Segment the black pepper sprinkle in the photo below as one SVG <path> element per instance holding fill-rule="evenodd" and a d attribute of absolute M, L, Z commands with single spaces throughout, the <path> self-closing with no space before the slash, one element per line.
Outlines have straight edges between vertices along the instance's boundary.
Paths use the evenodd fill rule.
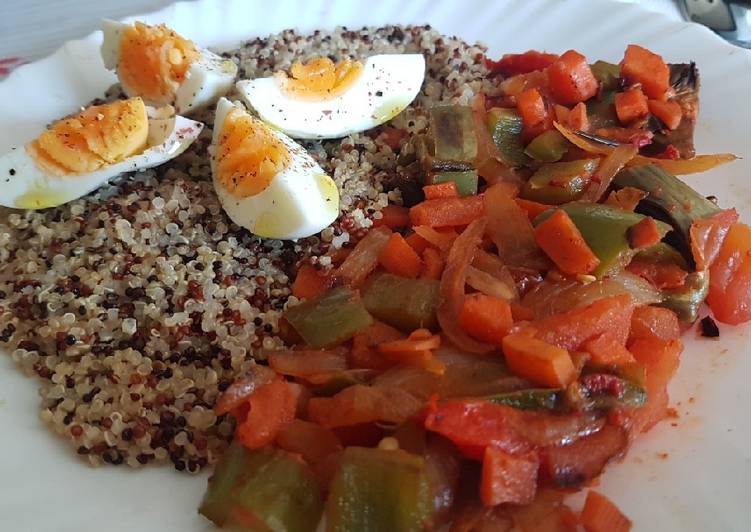
<path fill-rule="evenodd" d="M 720 332 L 718 327 L 715 321 L 710 316 L 706 316 L 700 321 L 701 335 L 708 338 L 716 338 L 720 336 Z"/>

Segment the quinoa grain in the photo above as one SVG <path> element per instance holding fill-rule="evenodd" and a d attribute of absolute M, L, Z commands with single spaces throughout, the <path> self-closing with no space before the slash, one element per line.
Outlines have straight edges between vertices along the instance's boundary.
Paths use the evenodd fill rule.
<path fill-rule="evenodd" d="M 321 268 L 332 268 L 336 249 L 351 247 L 362 237 L 389 201 L 401 203 L 395 151 L 383 141 L 382 128 L 333 140 L 303 142 L 311 154 L 334 179 L 340 189 L 342 217 L 320 235 L 292 242 L 261 240 L 228 220 L 214 193 L 207 150 L 212 135 L 213 109 L 195 114 L 207 127 L 184 154 L 160 168 L 125 175 L 89 195 L 57 208 L 40 211 L 13 211 L 0 207 L 0 347 L 10 353 L 25 373 L 38 375 L 41 383 L 40 418 L 70 442 L 72 449 L 89 463 L 138 466 L 171 462 L 177 470 L 194 473 L 217 460 L 235 430 L 230 417 L 214 415 L 213 406 L 219 394 L 252 365 L 261 351 L 283 347 L 277 328 L 298 264 L 307 261 Z M 238 63 L 240 78 L 262 77 L 316 55 L 363 58 L 376 53 L 422 53 L 427 60 L 426 81 L 415 103 L 388 124 L 411 135 L 427 128 L 427 109 L 435 102 L 467 103 L 476 92 L 495 93 L 483 60 L 486 48 L 442 35 L 426 26 L 386 27 L 349 31 L 344 28 L 304 36 L 292 30 L 252 40 L 222 55 Z M 116 87 L 107 98 L 120 96 Z"/>

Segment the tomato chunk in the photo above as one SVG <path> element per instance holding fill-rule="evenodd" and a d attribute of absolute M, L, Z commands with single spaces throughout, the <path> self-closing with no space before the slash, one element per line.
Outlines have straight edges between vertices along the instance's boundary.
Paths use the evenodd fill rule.
<path fill-rule="evenodd" d="M 634 307 L 633 301 L 629 295 L 621 295 L 604 298 L 596 301 L 588 306 L 576 309 L 535 322 L 534 326 L 537 331 L 537 337 L 547 342 L 568 350 L 579 350 L 585 341 L 607 331 L 615 337 L 624 346 L 628 337 L 632 315 Z"/>
<path fill-rule="evenodd" d="M 480 495 L 483 504 L 487 506 L 494 506 L 505 503 L 520 504 L 527 504 L 533 501 L 536 492 L 539 461 L 537 454 L 533 452 L 516 455 L 509 454 L 500 449 L 493 447 L 487 447 L 483 459 Z"/>
<path fill-rule="evenodd" d="M 732 226 L 729 230 L 716 259 L 710 268 L 710 287 L 707 301 L 715 316 L 719 321 L 730 324 L 738 324 L 751 320 L 751 227 L 739 223 Z"/>

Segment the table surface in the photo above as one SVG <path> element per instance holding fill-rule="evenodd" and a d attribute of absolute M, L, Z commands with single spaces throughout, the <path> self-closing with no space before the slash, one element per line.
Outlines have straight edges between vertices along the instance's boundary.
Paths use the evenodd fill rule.
<path fill-rule="evenodd" d="M 157 10 L 171 3 L 173 0 L 3 0 L 0 10 L 0 69 L 4 68 L 8 71 L 14 64 L 47 56 L 68 40 L 82 37 L 97 29 L 102 18 L 119 18 Z M 667 14 L 678 19 L 681 15 L 674 0 L 621 0 L 641 4 L 649 9 Z M 1 58 L 12 58 L 17 60 L 3 64 Z M 221 5 L 221 0 L 217 0 L 217 4 Z M 591 0 L 594 2 L 606 0 Z"/>

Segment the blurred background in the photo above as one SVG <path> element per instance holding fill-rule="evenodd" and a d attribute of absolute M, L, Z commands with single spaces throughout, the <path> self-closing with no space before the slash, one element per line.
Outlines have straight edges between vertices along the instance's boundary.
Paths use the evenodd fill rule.
<path fill-rule="evenodd" d="M 0 0 L 0 68 L 10 69 L 19 62 L 33 60 L 48 55 L 66 41 L 84 36 L 97 29 L 101 18 L 118 18 L 157 10 L 171 3 L 173 0 Z M 677 3 L 672 0 L 622 0 L 641 4 L 649 9 L 667 14 L 677 19 L 682 18 Z M 488 2 L 497 2 L 505 0 L 488 0 Z M 221 0 L 216 0 L 217 5 L 221 5 Z M 605 0 L 590 0 L 595 3 Z M 291 0 L 276 0 L 283 2 Z"/>

